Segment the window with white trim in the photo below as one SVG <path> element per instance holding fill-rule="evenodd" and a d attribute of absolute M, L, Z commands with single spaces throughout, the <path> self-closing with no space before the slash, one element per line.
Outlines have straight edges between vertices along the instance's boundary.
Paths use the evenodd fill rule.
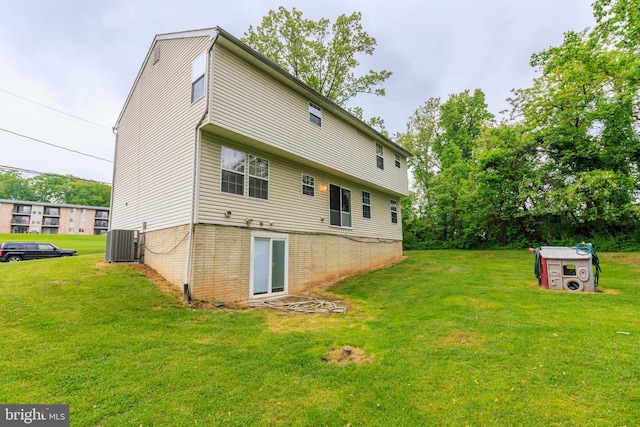
<path fill-rule="evenodd" d="M 221 191 L 227 193 L 240 195 L 244 195 L 245 162 L 245 153 L 223 146 L 221 153 L 221 167 L 222 171 L 221 182 Z"/>
<path fill-rule="evenodd" d="M 369 192 L 363 191 L 362 192 L 362 212 L 363 218 L 371 219 L 371 197 Z"/>
<path fill-rule="evenodd" d="M 401 168 L 401 159 L 399 154 L 398 153 L 394 153 L 395 165 L 397 168 Z"/>
<path fill-rule="evenodd" d="M 392 223 L 397 224 L 398 222 L 397 203 L 397 201 L 395 200 L 390 200 L 391 220 Z"/>
<path fill-rule="evenodd" d="M 351 191 L 336 185 L 330 183 L 330 225 L 342 227 L 351 227 L 352 222 L 351 219 Z"/>
<path fill-rule="evenodd" d="M 309 103 L 309 116 L 310 122 L 320 127 L 321 126 L 322 116 L 322 109 L 318 106 L 310 102 Z"/>
<path fill-rule="evenodd" d="M 302 194 L 305 195 L 313 197 L 315 196 L 315 180 L 313 176 L 302 174 Z"/>
<path fill-rule="evenodd" d="M 196 58 L 192 63 L 192 79 L 191 102 L 193 103 L 204 96 L 205 88 L 205 81 L 206 59 L 206 52 L 204 52 Z"/>
<path fill-rule="evenodd" d="M 384 149 L 382 145 L 383 144 L 376 143 L 376 157 L 377 167 L 380 169 L 384 169 Z"/>
<path fill-rule="evenodd" d="M 249 197 L 258 198 L 268 200 L 269 175 L 269 161 L 254 155 L 249 155 Z"/>

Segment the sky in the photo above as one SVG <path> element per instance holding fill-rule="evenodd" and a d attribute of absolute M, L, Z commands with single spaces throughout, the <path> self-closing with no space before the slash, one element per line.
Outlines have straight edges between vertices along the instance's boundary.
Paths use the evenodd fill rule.
<path fill-rule="evenodd" d="M 391 135 L 405 130 L 408 117 L 431 97 L 440 97 L 443 102 L 452 94 L 480 88 L 485 94 L 489 110 L 497 116 L 510 105 L 506 102 L 513 89 L 530 87 L 536 72 L 528 63 L 532 54 L 560 44 L 566 31 L 581 31 L 595 25 L 590 0 L 335 0 L 307 1 L 237 0 L 231 1 L 205 0 L 106 0 L 98 2 L 83 0 L 7 0 L 0 3 L 0 168 L 8 167 L 37 172 L 69 174 L 86 179 L 110 183 L 112 178 L 115 137 L 112 131 L 155 35 L 218 26 L 240 39 L 251 25 L 257 26 L 270 9 L 295 7 L 310 19 L 328 18 L 332 21 L 341 14 L 361 12 L 363 29 L 378 42 L 373 56 L 358 57 L 364 70 L 388 70 L 394 73 L 385 83 L 386 96 L 360 95 L 350 104 L 363 107 L 365 117 L 381 116 Z"/>

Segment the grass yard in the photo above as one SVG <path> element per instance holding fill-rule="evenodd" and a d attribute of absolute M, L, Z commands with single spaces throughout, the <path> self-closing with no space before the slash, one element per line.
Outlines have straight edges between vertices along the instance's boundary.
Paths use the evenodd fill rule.
<path fill-rule="evenodd" d="M 58 235 L 28 234 L 20 234 L 0 233 L 0 243 L 5 242 L 27 241 L 28 242 L 45 242 L 53 244 L 59 248 L 68 249 L 73 249 L 77 250 L 78 255 L 100 253 L 105 254 L 106 236 L 57 234 Z"/>
<path fill-rule="evenodd" d="M 69 403 L 72 426 L 191 426 L 195 425 L 364 426 L 504 426 L 635 426 L 640 425 L 640 254 L 601 254 L 601 294 L 571 294 L 538 289 L 532 270 L 533 255 L 525 251 L 426 251 L 407 253 L 408 258 L 397 266 L 344 280 L 327 294 L 350 306 L 347 314 L 320 315 L 288 314 L 263 310 L 188 309 L 172 294 L 163 293 L 139 271 L 124 265 L 103 265 L 101 254 L 0 265 L 0 403 Z M 353 348 L 352 359 L 334 358 L 346 346 Z"/>

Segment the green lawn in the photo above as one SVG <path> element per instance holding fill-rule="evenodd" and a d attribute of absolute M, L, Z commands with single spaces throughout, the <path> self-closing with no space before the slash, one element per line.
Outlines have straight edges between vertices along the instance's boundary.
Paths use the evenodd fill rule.
<path fill-rule="evenodd" d="M 78 255 L 100 253 L 105 254 L 106 236 L 60 234 L 54 235 L 28 234 L 18 234 L 0 233 L 0 243 L 12 241 L 30 241 L 51 243 L 60 248 L 67 249 L 77 249 Z"/>
<path fill-rule="evenodd" d="M 345 280 L 330 291 L 350 307 L 347 314 L 320 315 L 286 314 L 259 309 L 234 310 L 191 310 L 125 265 L 104 265 L 101 254 L 0 265 L 0 403 L 69 403 L 72 426 L 191 426 L 195 425 L 366 426 L 515 426 L 640 426 L 640 254 L 601 254 L 601 294 L 572 294 L 538 289 L 532 271 L 533 255 L 525 251 L 427 251 L 407 253 L 408 259 L 394 267 Z M 360 361 L 340 364 L 331 360 L 330 349 L 342 349 L 349 345 Z"/>

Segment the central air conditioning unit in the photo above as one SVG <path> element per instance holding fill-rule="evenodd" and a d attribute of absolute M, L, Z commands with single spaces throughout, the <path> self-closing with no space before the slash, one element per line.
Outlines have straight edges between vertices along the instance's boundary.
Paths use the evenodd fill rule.
<path fill-rule="evenodd" d="M 573 247 L 542 247 L 532 250 L 536 255 L 534 270 L 540 286 L 552 290 L 562 290 L 574 292 L 595 292 L 600 269 L 598 259 L 590 244 L 584 244 Z"/>
<path fill-rule="evenodd" d="M 131 262 L 135 261 L 137 248 L 137 230 L 109 230 L 107 234 L 105 254 L 105 262 Z"/>

